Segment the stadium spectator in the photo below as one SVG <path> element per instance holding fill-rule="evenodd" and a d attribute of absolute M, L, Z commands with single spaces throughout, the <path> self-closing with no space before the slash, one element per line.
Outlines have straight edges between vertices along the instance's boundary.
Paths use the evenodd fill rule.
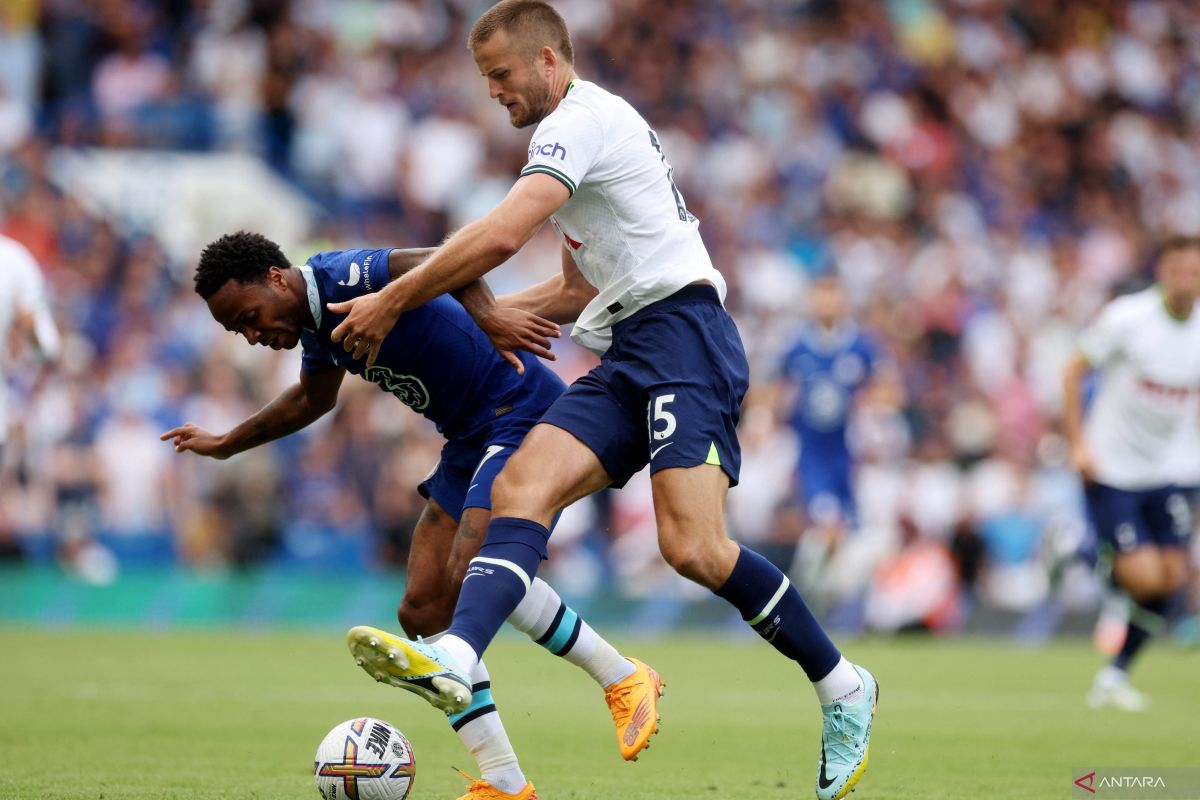
<path fill-rule="evenodd" d="M 557 2 L 575 34 L 579 73 L 630 99 L 658 130 L 710 250 L 730 286 L 728 306 L 744 332 L 753 379 L 763 381 L 784 353 L 806 288 L 818 273 L 840 274 L 852 312 L 893 357 L 905 399 L 899 412 L 861 403 L 852 422 L 868 437 L 855 493 L 860 514 L 894 551 L 908 505 L 920 535 L 944 541 L 972 519 L 969 472 L 977 461 L 1004 458 L 1036 499 L 1062 486 L 1059 375 L 1079 330 L 1107 299 L 1112 285 L 1141 273 L 1151 242 L 1200 229 L 1200 5 L 1185 0 L 1020 2 L 1004 0 L 926 4 L 923 14 L 893 14 L 894 5 L 844 1 L 691 3 L 684 0 Z M 58 156 L 117 138 L 134 147 L 258 152 L 320 205 L 324 218 L 310 236 L 399 245 L 433 242 L 494 204 L 525 157 L 525 141 L 491 113 L 463 43 L 482 2 L 371 3 L 350 12 L 334 0 L 148 3 L 143 0 L 48 0 L 4 4 L 0 18 L 0 232 L 21 242 L 44 268 L 62 334 L 64 382 L 35 382 L 11 370 L 20 409 L 63 408 L 65 392 L 79 413 L 54 421 L 46 411 L 23 415 L 7 463 L 43 465 L 65 446 L 82 459 L 117 415 L 109 376 L 139 388 L 139 413 L 175 418 L 219 345 L 220 332 L 199 324 L 186 282 L 202 241 L 181 248 L 148 218 L 116 218 L 101 210 L 85 185 L 63 179 Z M 91 479 L 35 471 L 5 490 L 15 531 L 33 554 L 57 517 L 46 487 Z M 400 485 L 429 467 L 431 431 L 417 426 L 397 432 L 387 413 L 372 413 L 369 424 L 399 446 L 386 471 Z M 252 372 L 294 374 L 286 353 L 223 357 L 244 401 L 256 405 L 274 392 L 247 379 Z M 357 496 L 375 531 L 386 530 L 400 549 L 409 510 L 379 487 Z M 200 564 L 270 557 L 276 552 L 270 520 L 261 520 L 246 545 L 205 546 Z M 213 120 L 211 136 L 179 124 L 128 125 L 131 100 Z M 526 258 L 496 289 L 526 285 L 555 266 L 552 258 Z M 200 476 L 171 475 L 180 496 L 212 509 L 228 494 L 186 485 Z M 615 542 L 636 527 L 637 509 L 624 508 L 604 537 Z M 283 445 L 264 452 L 280 473 L 303 445 Z M 352 169 L 346 155 L 377 158 L 376 170 Z M 339 415 L 330 436 L 345 441 L 352 422 Z M 585 365 L 587 356 L 564 348 L 559 364 Z M 128 337 L 151 340 L 130 365 Z M 187 525 L 173 515 L 163 523 L 178 541 Z M 904 503 L 895 486 L 910 484 L 918 501 Z M 749 541 L 765 522 L 750 517 L 744 523 Z M 784 510 L 771 535 L 788 528 Z M 783 431 L 754 432 L 769 442 Z M 609 553 L 641 552 L 627 543 Z"/>

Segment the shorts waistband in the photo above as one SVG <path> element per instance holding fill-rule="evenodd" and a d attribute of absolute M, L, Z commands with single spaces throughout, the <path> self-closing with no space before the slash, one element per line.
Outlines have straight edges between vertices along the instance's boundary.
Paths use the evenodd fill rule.
<path fill-rule="evenodd" d="M 711 302 L 720 305 L 720 297 L 715 287 L 707 283 L 690 284 L 662 299 L 654 302 L 613 325 L 614 331 L 647 315 L 679 306 L 697 302 Z"/>

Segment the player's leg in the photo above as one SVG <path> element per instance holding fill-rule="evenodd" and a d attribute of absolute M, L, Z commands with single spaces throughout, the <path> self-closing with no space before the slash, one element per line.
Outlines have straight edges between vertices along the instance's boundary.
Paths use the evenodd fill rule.
<path fill-rule="evenodd" d="M 618 729 L 617 739 L 623 759 L 635 760 L 657 728 L 657 713 L 638 715 L 638 724 L 630 728 L 629 716 L 645 704 L 654 712 L 654 704 L 662 692 L 662 683 L 655 671 L 637 659 L 626 658 L 562 600 L 555 590 L 541 578 L 534 578 L 528 591 L 508 619 L 509 623 L 553 654 L 581 668 L 605 690 L 605 697 Z M 477 554 L 491 514 L 487 508 L 467 508 L 464 513 L 451 557 L 450 575 L 457 588 L 471 561 Z M 478 695 L 473 694 L 472 708 L 479 702 Z"/>
<path fill-rule="evenodd" d="M 402 628 L 409 637 L 430 636 L 445 630 L 453 611 L 455 596 L 447 590 L 445 566 L 450 554 L 458 522 L 432 497 L 427 503 L 414 529 L 407 563 L 405 589 L 398 608 L 397 616 Z"/>
<path fill-rule="evenodd" d="M 485 650 L 497 631 L 529 592 L 541 562 L 547 555 L 547 542 L 554 517 L 563 507 L 607 485 L 610 480 L 593 452 L 565 431 L 543 423 L 535 426 L 497 476 L 492 488 L 493 512 L 484 541 L 465 572 L 452 624 L 447 636 L 439 643 L 458 670 L 469 670 Z"/>
<path fill-rule="evenodd" d="M 578 614 L 564 602 L 553 588 L 543 580 L 535 577 L 524 597 L 508 618 L 509 623 L 553 654 L 581 668 L 604 689 L 624 680 L 635 672 L 635 662 L 625 658 Z M 485 462 L 476 470 L 451 552 L 448 573 L 456 597 L 471 560 L 478 555 L 491 518 L 491 487 L 516 446 L 511 447 Z"/>
<path fill-rule="evenodd" d="M 1133 603 L 1125 642 L 1112 664 L 1126 673 L 1135 656 L 1151 637 L 1165 633 L 1167 626 L 1166 614 L 1172 598 L 1182 586 L 1186 573 L 1185 545 L 1191 529 L 1192 517 L 1185 493 L 1172 488 L 1142 494 L 1143 535 L 1139 537 L 1139 545 L 1131 552 L 1118 553 L 1114 558 L 1113 571 L 1114 580 L 1128 593 Z"/>
<path fill-rule="evenodd" d="M 742 400 L 748 387 L 748 367 L 736 326 L 717 302 L 680 304 L 672 313 L 649 317 L 623 334 L 629 344 L 622 355 L 632 375 L 645 386 L 651 479 L 660 546 L 665 559 L 681 574 L 710 589 L 734 606 L 748 623 L 777 650 L 800 665 L 816 689 L 824 717 L 821 759 L 816 788 L 819 799 L 842 798 L 853 788 L 866 768 L 870 733 L 879 691 L 871 673 L 842 657 L 788 578 L 769 560 L 729 539 L 722 520 L 726 493 L 738 480 L 741 453 L 736 431 Z"/>
<path fill-rule="evenodd" d="M 431 496 L 414 531 L 408 562 L 405 593 L 398 612 L 400 622 L 408 637 L 426 637 L 433 642 L 447 626 L 453 611 L 456 594 L 447 579 L 447 565 L 459 523 Z M 472 674 L 473 703 L 464 713 L 450 717 L 448 721 L 476 762 L 482 779 L 474 794 L 466 797 L 487 797 L 484 782 L 500 792 L 496 797 L 531 797 L 534 789 L 524 776 L 493 699 L 487 670 L 481 660 Z M 352 639 L 356 659 L 371 674 L 388 674 L 393 666 L 386 654 L 400 641 L 384 631 L 366 628 L 358 630 L 365 635 Z"/>
<path fill-rule="evenodd" d="M 1098 672 L 1088 695 L 1088 703 L 1094 707 L 1109 706 L 1131 711 L 1140 711 L 1149 708 L 1149 698 L 1131 685 L 1128 675 L 1132 662 L 1154 636 L 1165 632 L 1167 625 L 1165 616 L 1172 596 L 1181 586 L 1186 567 L 1184 548 L 1191 525 L 1190 510 L 1184 493 L 1171 488 L 1141 492 L 1130 492 L 1095 484 L 1087 488 L 1089 510 L 1098 535 L 1112 550 L 1112 581 L 1129 596 L 1130 610 L 1124 640 L 1110 662 Z"/>

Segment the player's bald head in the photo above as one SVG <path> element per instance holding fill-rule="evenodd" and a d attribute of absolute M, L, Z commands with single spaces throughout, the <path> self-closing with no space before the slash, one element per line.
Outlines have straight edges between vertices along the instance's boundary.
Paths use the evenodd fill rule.
<path fill-rule="evenodd" d="M 527 63 L 531 63 L 543 47 L 551 47 L 567 64 L 573 64 L 573 48 L 565 21 L 554 8 L 542 0 L 502 0 L 484 13 L 471 29 L 468 39 L 468 46 L 472 51 L 502 31 Z"/>

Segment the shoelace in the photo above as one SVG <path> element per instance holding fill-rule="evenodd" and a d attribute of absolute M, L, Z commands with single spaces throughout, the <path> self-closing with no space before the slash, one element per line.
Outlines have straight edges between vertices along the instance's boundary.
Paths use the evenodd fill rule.
<path fill-rule="evenodd" d="M 619 724 L 626 722 L 632 715 L 634 710 L 630 698 L 634 685 L 623 684 L 606 691 L 606 701 L 610 706 L 614 720 Z"/>
<path fill-rule="evenodd" d="M 823 738 L 827 762 L 853 762 L 858 760 L 859 754 L 856 745 L 864 729 L 863 723 L 856 718 L 845 713 L 838 705 L 825 719 Z"/>
<path fill-rule="evenodd" d="M 466 792 L 469 794 L 478 790 L 489 789 L 497 791 L 494 786 L 487 781 L 480 778 L 474 778 L 467 773 L 456 767 L 452 767 L 463 779 L 469 781 L 469 785 Z"/>

